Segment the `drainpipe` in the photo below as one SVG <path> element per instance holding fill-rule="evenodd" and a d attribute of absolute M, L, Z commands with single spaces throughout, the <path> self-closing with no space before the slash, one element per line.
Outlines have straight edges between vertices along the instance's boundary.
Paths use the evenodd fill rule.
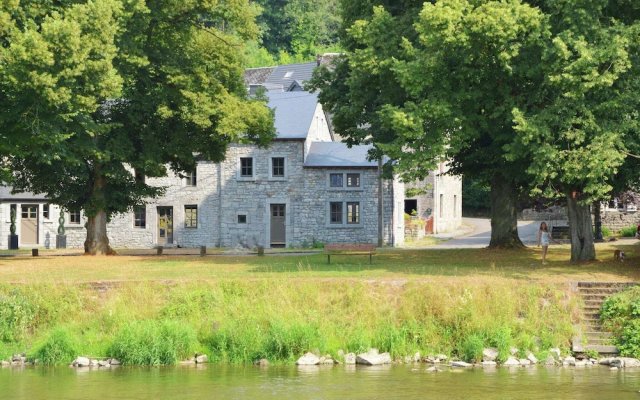
<path fill-rule="evenodd" d="M 384 195 L 383 192 L 382 169 L 382 156 L 378 161 L 378 247 L 382 247 L 384 243 L 383 237 L 384 231 L 383 222 L 384 224 L 384 219 L 383 215 L 384 211 L 383 205 L 383 199 Z"/>
<path fill-rule="evenodd" d="M 217 164 L 217 181 L 218 203 L 218 222 L 217 243 L 218 247 L 222 247 L 222 161 Z"/>

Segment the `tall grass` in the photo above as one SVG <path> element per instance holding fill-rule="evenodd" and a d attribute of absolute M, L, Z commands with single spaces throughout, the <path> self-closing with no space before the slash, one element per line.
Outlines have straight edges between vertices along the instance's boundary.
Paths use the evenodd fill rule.
<path fill-rule="evenodd" d="M 128 364 L 160 365 L 174 363 L 204 349 L 215 363 L 249 363 L 260 358 L 266 358 L 273 362 L 291 362 L 306 351 L 337 355 L 338 351 L 361 352 L 373 347 L 399 357 L 420 352 L 424 354 L 443 353 L 469 360 L 477 360 L 484 345 L 499 348 L 499 358 L 506 359 L 511 345 L 524 351 L 543 352 L 552 347 L 568 347 L 572 331 L 572 318 L 579 308 L 564 285 L 537 284 L 501 278 L 467 280 L 460 278 L 445 282 L 407 281 L 320 280 L 316 279 L 232 279 L 215 282 L 153 283 L 128 283 L 112 288 L 100 295 L 88 287 L 67 285 L 53 286 L 25 285 L 20 292 L 35 311 L 27 314 L 26 322 L 5 324 L 5 343 L 31 349 L 44 342 L 57 325 L 64 323 L 69 337 L 77 337 L 76 355 L 113 356 Z M 12 288 L 0 285 L 0 296 L 12 296 Z"/>
<path fill-rule="evenodd" d="M 43 365 L 49 365 L 68 364 L 77 357 L 79 348 L 77 340 L 69 330 L 64 328 L 55 328 L 42 342 L 36 345 L 32 355 L 33 359 L 38 359 Z"/>

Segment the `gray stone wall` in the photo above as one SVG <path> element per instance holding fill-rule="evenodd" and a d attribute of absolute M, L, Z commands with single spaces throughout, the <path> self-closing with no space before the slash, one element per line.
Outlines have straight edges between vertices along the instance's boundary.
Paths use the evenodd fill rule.
<path fill-rule="evenodd" d="M 614 232 L 619 231 L 624 228 L 632 226 L 637 226 L 640 222 L 640 212 L 629 212 L 611 211 L 607 211 L 602 213 L 601 217 L 603 226 L 607 227 Z"/>

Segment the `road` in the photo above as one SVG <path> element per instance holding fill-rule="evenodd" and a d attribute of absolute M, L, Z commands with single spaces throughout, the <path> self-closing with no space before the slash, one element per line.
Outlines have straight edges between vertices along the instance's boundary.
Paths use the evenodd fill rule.
<path fill-rule="evenodd" d="M 483 248 L 489 245 L 491 234 L 491 227 L 489 219 L 479 218 L 463 218 L 463 227 L 456 232 L 433 235 L 446 240 L 440 243 L 429 248 Z M 518 232 L 521 240 L 527 245 L 535 245 L 537 237 L 540 221 L 518 221 Z"/>

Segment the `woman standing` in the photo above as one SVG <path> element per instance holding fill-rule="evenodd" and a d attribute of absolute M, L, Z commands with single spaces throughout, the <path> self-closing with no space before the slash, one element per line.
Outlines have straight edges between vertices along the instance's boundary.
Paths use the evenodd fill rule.
<path fill-rule="evenodd" d="M 546 222 L 541 222 L 537 237 L 537 243 L 539 247 L 542 246 L 542 264 L 545 265 L 546 263 L 546 257 L 551 237 L 547 226 Z"/>

